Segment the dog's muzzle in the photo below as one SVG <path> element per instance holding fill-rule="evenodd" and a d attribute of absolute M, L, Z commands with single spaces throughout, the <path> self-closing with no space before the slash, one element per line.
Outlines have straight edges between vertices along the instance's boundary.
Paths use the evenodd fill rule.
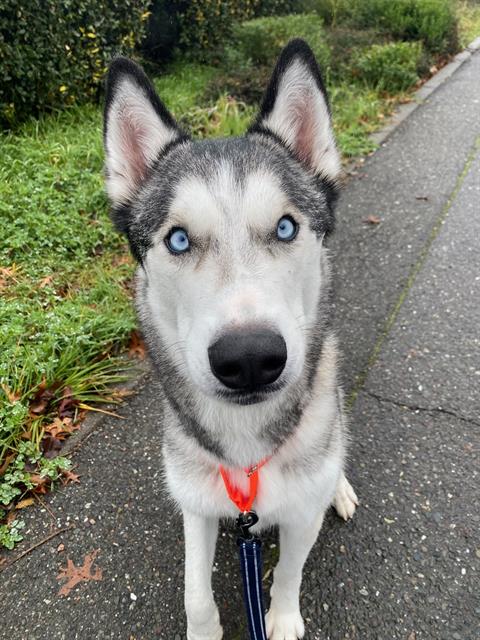
<path fill-rule="evenodd" d="M 278 379 L 285 367 L 287 360 L 287 349 L 285 341 L 282 336 L 268 329 L 245 329 L 227 332 L 209 347 L 208 352 L 211 370 L 215 376 L 225 387 L 238 391 L 249 393 L 261 391 Z"/>

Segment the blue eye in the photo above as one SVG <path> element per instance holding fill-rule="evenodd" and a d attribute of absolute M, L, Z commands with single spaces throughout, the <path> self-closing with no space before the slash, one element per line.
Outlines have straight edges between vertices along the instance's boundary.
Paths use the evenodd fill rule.
<path fill-rule="evenodd" d="M 170 251 L 176 254 L 184 253 L 190 249 L 190 243 L 187 232 L 182 228 L 173 228 L 170 232 L 165 241 Z"/>
<path fill-rule="evenodd" d="M 289 241 L 293 240 L 296 236 L 298 231 L 298 224 L 289 216 L 284 216 L 279 220 L 276 231 L 278 239 L 282 241 Z"/>

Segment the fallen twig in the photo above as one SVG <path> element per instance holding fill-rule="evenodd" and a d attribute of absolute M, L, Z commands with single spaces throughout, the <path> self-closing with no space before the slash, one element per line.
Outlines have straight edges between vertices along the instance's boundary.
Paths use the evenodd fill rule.
<path fill-rule="evenodd" d="M 34 493 L 34 495 L 37 500 L 41 505 L 47 511 L 54 522 L 56 522 L 56 518 L 51 508 L 41 499 L 39 495 Z"/>
<path fill-rule="evenodd" d="M 79 403 L 79 407 L 86 410 L 91 411 L 97 412 L 115 417 L 121 419 L 125 419 L 125 417 L 118 414 L 114 412 L 98 408 L 99 407 L 93 407 L 84 403 Z"/>
<path fill-rule="evenodd" d="M 0 566 L 0 571 L 2 571 L 8 567 L 12 565 L 18 561 L 37 548 L 49 541 L 53 538 L 60 534 L 69 530 L 75 528 L 73 524 L 58 530 L 52 533 L 43 539 L 36 543 L 13 559 L 5 564 Z"/>

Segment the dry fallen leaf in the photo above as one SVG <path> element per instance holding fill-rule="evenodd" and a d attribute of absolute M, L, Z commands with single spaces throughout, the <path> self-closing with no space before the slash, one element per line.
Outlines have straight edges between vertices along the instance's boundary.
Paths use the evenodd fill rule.
<path fill-rule="evenodd" d="M 120 388 L 112 391 L 110 398 L 112 402 L 126 398 L 131 396 L 135 394 L 135 390 L 133 389 L 124 388 Z"/>
<path fill-rule="evenodd" d="M 46 412 L 51 401 L 54 397 L 54 388 L 47 388 L 46 380 L 44 378 L 39 386 L 37 391 L 33 399 L 30 404 L 30 410 L 32 414 L 39 415 L 46 413 Z"/>
<path fill-rule="evenodd" d="M 135 356 L 142 360 L 145 358 L 146 352 L 145 343 L 136 330 L 133 330 L 130 337 L 129 348 L 129 356 L 131 357 Z"/>
<path fill-rule="evenodd" d="M 57 548 L 57 552 L 59 553 L 64 551 L 65 549 L 65 545 L 62 543 L 60 543 Z"/>
<path fill-rule="evenodd" d="M 366 223 L 373 225 L 377 225 L 381 223 L 382 221 L 383 220 L 379 217 L 371 214 L 372 215 L 367 216 L 367 218 L 363 220 Z"/>
<path fill-rule="evenodd" d="M 20 399 L 21 395 L 20 393 L 15 393 L 14 391 L 10 390 L 8 386 L 7 385 L 2 383 L 2 385 L 1 386 L 10 403 L 14 403 Z"/>
<path fill-rule="evenodd" d="M 113 266 L 118 266 L 126 264 L 132 264 L 132 260 L 129 254 L 128 253 L 124 253 L 115 256 L 112 261 Z"/>
<path fill-rule="evenodd" d="M 45 433 L 55 438 L 63 439 L 65 436 L 65 431 L 63 421 L 58 418 L 54 418 L 54 422 L 44 427 L 44 433 Z"/>
<path fill-rule="evenodd" d="M 45 277 L 39 282 L 39 288 L 44 288 L 52 282 L 54 276 L 50 275 Z"/>
<path fill-rule="evenodd" d="M 19 273 L 19 268 L 15 264 L 11 267 L 0 267 L 0 290 L 9 285 L 11 281 L 18 282 L 15 276 Z"/>
<path fill-rule="evenodd" d="M 44 427 L 44 433 L 49 435 L 60 440 L 64 440 L 67 435 L 69 435 L 80 428 L 79 424 L 73 423 L 72 418 L 66 417 L 62 419 L 58 418 L 54 418 L 54 422 Z"/>
<path fill-rule="evenodd" d="M 32 498 L 27 498 L 18 502 L 15 506 L 15 507 L 17 510 L 22 509 L 31 505 L 34 503 L 34 499 Z"/>
<path fill-rule="evenodd" d="M 58 410 L 58 414 L 61 419 L 67 418 L 72 418 L 75 414 L 76 408 L 78 404 L 78 400 L 73 397 L 72 389 L 68 385 L 63 389 L 62 396 L 62 400 L 60 403 Z"/>
<path fill-rule="evenodd" d="M 30 481 L 34 486 L 33 492 L 41 494 L 45 494 L 48 492 L 48 488 L 50 484 L 50 480 L 48 477 L 37 474 L 30 474 Z"/>
<path fill-rule="evenodd" d="M 0 467 L 0 477 L 3 476 L 4 473 L 8 467 L 10 463 L 14 458 L 15 456 L 14 454 L 10 454 L 5 458 L 4 462 Z"/>
<path fill-rule="evenodd" d="M 63 484 L 67 484 L 71 482 L 74 483 L 80 483 L 79 477 L 81 477 L 79 475 L 69 470 L 63 470 L 62 473 Z"/>
<path fill-rule="evenodd" d="M 62 449 L 62 440 L 47 434 L 42 439 L 40 445 L 42 452 L 45 457 L 50 459 L 56 457 Z"/>
<path fill-rule="evenodd" d="M 57 580 L 67 580 L 67 582 L 62 586 L 57 595 L 62 596 L 66 596 L 81 582 L 97 581 L 102 580 L 102 569 L 97 566 L 92 574 L 92 565 L 99 552 L 99 548 L 86 555 L 84 559 L 83 565 L 77 567 L 71 559 L 67 558 L 67 567 L 61 569 L 60 573 L 56 576 Z"/>

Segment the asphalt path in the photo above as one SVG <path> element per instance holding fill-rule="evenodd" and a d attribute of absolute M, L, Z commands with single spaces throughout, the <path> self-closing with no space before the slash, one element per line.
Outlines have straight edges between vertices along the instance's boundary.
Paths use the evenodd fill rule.
<path fill-rule="evenodd" d="M 309 640 L 480 640 L 479 570 L 480 566 L 479 503 L 480 355 L 480 55 L 476 54 L 419 107 L 349 181 L 338 208 L 338 229 L 332 243 L 336 276 L 336 321 L 344 354 L 343 373 L 347 392 L 351 394 L 349 476 L 362 502 L 354 519 L 346 525 L 331 511 L 305 568 L 301 602 Z M 185 639 L 183 603 L 183 539 L 181 519 L 162 489 L 160 388 L 149 375 L 134 397 L 120 409 L 125 420 L 107 418 L 81 445 L 74 458 L 81 481 L 45 498 L 46 507 L 26 510 L 27 541 L 6 556 L 6 566 L 0 574 L 0 637 L 18 640 L 104 639 L 128 640 Z M 246 640 L 234 537 L 226 527 L 221 531 L 214 569 L 214 585 L 227 640 Z M 97 549 L 93 567 L 101 569 L 103 579 L 81 584 L 66 597 L 57 595 L 62 583 L 57 577 L 69 558 L 77 565 Z M 266 588 L 278 551 L 276 533 L 272 531 L 265 541 Z M 13 563 L 18 555 L 59 528 L 71 527 Z M 371 214 L 381 219 L 379 224 L 364 222 Z"/>

